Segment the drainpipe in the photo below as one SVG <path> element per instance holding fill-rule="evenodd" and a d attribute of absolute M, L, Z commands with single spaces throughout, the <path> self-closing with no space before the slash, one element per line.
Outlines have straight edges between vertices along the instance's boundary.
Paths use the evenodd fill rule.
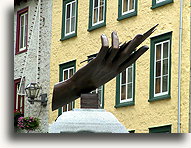
<path fill-rule="evenodd" d="M 191 133 L 191 80 L 190 81 L 190 89 L 189 102 L 189 133 Z M 190 3 L 190 36 L 191 34 L 191 1 Z M 190 50 L 191 52 L 191 35 L 190 37 Z M 191 73 L 191 65 L 190 67 L 190 71 Z M 191 53 L 190 52 L 190 57 L 191 57 Z M 191 58 L 190 59 L 190 64 L 191 62 Z M 190 78 L 191 78 L 191 74 L 190 73 Z"/>
<path fill-rule="evenodd" d="M 177 129 L 177 133 L 181 133 L 181 65 L 182 59 L 181 61 L 182 55 L 182 32 L 183 26 L 182 28 L 183 22 L 182 24 L 183 20 L 182 22 L 183 18 L 182 14 L 183 12 L 183 0 L 180 0 L 180 14 L 179 29 L 179 51 L 178 66 L 178 116 Z"/>

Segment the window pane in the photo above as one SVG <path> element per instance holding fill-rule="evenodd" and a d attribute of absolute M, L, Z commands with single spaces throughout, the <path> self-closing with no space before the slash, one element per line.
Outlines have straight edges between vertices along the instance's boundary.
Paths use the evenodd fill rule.
<path fill-rule="evenodd" d="M 24 43 L 24 47 L 26 47 L 27 43 L 27 39 L 28 25 L 28 14 L 26 12 L 25 17 L 25 34 Z"/>
<path fill-rule="evenodd" d="M 21 26 L 20 37 L 20 48 L 23 48 L 24 36 L 24 28 L 25 27 Z"/>
<path fill-rule="evenodd" d="M 75 6 L 76 8 L 76 3 L 72 3 L 72 16 L 75 16 L 75 8 L 76 10 Z"/>
<path fill-rule="evenodd" d="M 64 81 L 68 79 L 68 70 L 67 70 L 65 71 L 64 72 Z"/>
<path fill-rule="evenodd" d="M 129 10 L 130 10 L 134 9 L 134 0 L 129 0 Z"/>
<path fill-rule="evenodd" d="M 121 86 L 121 100 L 125 100 L 126 98 L 126 84 L 125 86 Z"/>
<path fill-rule="evenodd" d="M 159 62 L 156 62 L 156 77 L 161 76 L 161 61 L 157 61 Z"/>
<path fill-rule="evenodd" d="M 167 42 L 163 44 L 163 58 L 168 58 L 168 42 Z"/>
<path fill-rule="evenodd" d="M 75 31 L 75 17 L 74 17 L 70 20 L 72 21 L 71 24 L 71 32 Z"/>
<path fill-rule="evenodd" d="M 166 60 L 163 60 L 163 75 L 169 74 L 168 73 L 168 59 L 164 59 Z"/>
<path fill-rule="evenodd" d="M 73 77 L 73 69 L 70 69 L 69 72 L 69 79 L 72 75 Z"/>
<path fill-rule="evenodd" d="M 127 99 L 133 98 L 132 97 L 132 83 L 131 83 L 127 85 Z"/>
<path fill-rule="evenodd" d="M 98 17 L 98 9 L 96 9 L 98 8 L 94 9 L 94 21 L 92 22 L 97 23 Z"/>
<path fill-rule="evenodd" d="M 122 79 L 121 77 L 122 81 L 121 80 L 122 84 L 125 84 L 126 82 L 126 70 L 124 70 L 121 75 L 122 75 Z"/>
<path fill-rule="evenodd" d="M 69 103 L 68 106 L 68 111 L 72 110 L 72 103 Z"/>
<path fill-rule="evenodd" d="M 160 84 L 161 86 L 160 81 L 161 78 L 156 78 L 155 81 L 156 79 L 155 86 L 155 94 L 160 93 Z"/>
<path fill-rule="evenodd" d="M 63 108 L 63 112 L 67 111 L 67 105 L 64 105 Z"/>
<path fill-rule="evenodd" d="M 67 5 L 66 12 L 66 19 L 70 18 L 70 5 L 71 4 Z"/>
<path fill-rule="evenodd" d="M 23 105 L 22 100 L 23 102 L 21 95 L 20 98 L 20 112 L 22 108 L 22 103 Z"/>
<path fill-rule="evenodd" d="M 66 22 L 66 34 L 70 32 L 70 19 L 67 19 Z"/>
<path fill-rule="evenodd" d="M 126 12 L 127 10 L 127 0 L 123 0 L 123 12 Z"/>
<path fill-rule="evenodd" d="M 24 15 L 22 15 L 20 19 L 21 19 L 21 24 L 19 25 L 24 26 Z"/>
<path fill-rule="evenodd" d="M 99 99 L 100 103 L 100 106 L 102 109 L 103 105 L 102 107 L 103 99 L 103 95 L 102 97 L 103 93 L 103 86 L 101 86 L 97 89 L 99 89 L 98 94 L 98 96 L 101 96 L 99 97 L 100 101 Z"/>
<path fill-rule="evenodd" d="M 100 103 L 101 101 L 101 91 L 98 91 L 98 99 Z"/>
<path fill-rule="evenodd" d="M 100 6 L 104 5 L 104 0 L 100 0 Z"/>
<path fill-rule="evenodd" d="M 167 90 L 168 80 L 168 76 L 163 76 L 162 85 L 162 92 L 166 92 Z"/>
<path fill-rule="evenodd" d="M 99 21 L 102 21 L 103 20 L 103 16 L 104 12 L 103 13 L 104 7 L 105 6 L 101 6 L 100 8 Z"/>
<path fill-rule="evenodd" d="M 160 60 L 161 58 L 161 44 L 160 44 L 156 46 L 156 60 Z"/>
<path fill-rule="evenodd" d="M 16 86 L 16 109 L 18 109 L 18 104 L 19 96 L 18 95 L 20 83 L 17 83 Z"/>
<path fill-rule="evenodd" d="M 94 8 L 97 7 L 98 7 L 98 0 L 94 0 Z"/>
<path fill-rule="evenodd" d="M 128 68 L 128 83 L 131 82 L 132 82 L 132 67 Z"/>

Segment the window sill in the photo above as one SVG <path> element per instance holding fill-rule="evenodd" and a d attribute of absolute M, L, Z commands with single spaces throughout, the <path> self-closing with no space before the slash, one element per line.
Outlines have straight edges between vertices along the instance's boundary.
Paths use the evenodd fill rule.
<path fill-rule="evenodd" d="M 161 2 L 157 4 L 153 4 L 151 8 L 152 9 L 157 8 L 163 6 L 167 4 L 173 3 L 173 0 L 169 0 L 167 1 Z"/>
<path fill-rule="evenodd" d="M 93 26 L 89 27 L 87 31 L 89 31 L 89 32 L 102 27 L 106 26 L 106 23 L 104 21 L 103 23 Z"/>
<path fill-rule="evenodd" d="M 129 106 L 132 106 L 136 104 L 132 101 L 131 102 L 127 102 L 118 104 L 113 107 L 117 108 Z"/>
<path fill-rule="evenodd" d="M 135 16 L 137 16 L 137 11 L 133 11 L 135 12 L 128 13 L 124 15 L 121 15 L 121 13 L 117 20 L 118 21 L 128 18 Z"/>
<path fill-rule="evenodd" d="M 168 94 L 166 95 L 160 96 L 152 98 L 149 99 L 148 102 L 152 102 L 160 100 L 164 100 L 169 99 L 172 97 Z"/>
<path fill-rule="evenodd" d="M 17 55 L 23 53 L 27 51 L 27 49 L 20 51 L 18 51 L 14 54 Z"/>
<path fill-rule="evenodd" d="M 77 33 L 76 33 L 66 36 L 63 37 L 59 40 L 62 41 L 75 37 L 77 37 Z"/>

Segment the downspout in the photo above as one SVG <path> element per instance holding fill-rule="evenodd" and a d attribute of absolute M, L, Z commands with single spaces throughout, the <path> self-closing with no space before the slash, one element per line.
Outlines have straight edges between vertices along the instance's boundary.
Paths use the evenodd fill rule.
<path fill-rule="evenodd" d="M 189 101 L 189 133 L 191 133 L 191 65 L 190 67 L 190 88 Z M 190 3 L 190 23 L 189 21 L 190 25 L 190 52 L 191 50 L 191 0 Z M 191 63 L 191 52 L 190 54 L 190 65 Z"/>
<path fill-rule="evenodd" d="M 178 116 L 177 129 L 177 133 L 181 133 L 181 66 L 182 62 L 181 64 L 182 60 L 182 36 L 183 22 L 183 18 L 182 14 L 183 12 L 183 0 L 180 0 L 180 14 L 179 29 L 179 51 L 178 66 Z"/>

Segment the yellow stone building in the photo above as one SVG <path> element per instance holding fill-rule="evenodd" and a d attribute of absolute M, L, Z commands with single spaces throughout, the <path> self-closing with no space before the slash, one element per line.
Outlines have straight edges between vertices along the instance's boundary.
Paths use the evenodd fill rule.
<path fill-rule="evenodd" d="M 139 133 L 160 132 L 185 133 L 189 132 L 189 98 L 190 90 L 189 91 L 190 80 L 190 0 L 185 0 L 181 6 L 181 1 L 165 0 L 54 0 L 52 11 L 52 36 L 51 49 L 50 70 L 49 123 L 52 123 L 62 112 L 74 108 L 80 108 L 80 98 L 61 109 L 51 112 L 51 104 L 53 87 L 55 83 L 68 79 L 72 74 L 83 66 L 87 64 L 87 62 L 80 63 L 98 53 L 101 46 L 100 34 L 105 34 L 111 42 L 111 31 L 117 31 L 120 42 L 131 40 L 136 34 L 143 33 L 155 25 L 159 24 L 156 31 L 141 45 L 147 45 L 151 48 L 131 66 L 127 70 L 95 91 L 99 94 L 101 101 L 100 107 L 106 110 L 113 113 L 122 124 L 132 132 Z"/>

